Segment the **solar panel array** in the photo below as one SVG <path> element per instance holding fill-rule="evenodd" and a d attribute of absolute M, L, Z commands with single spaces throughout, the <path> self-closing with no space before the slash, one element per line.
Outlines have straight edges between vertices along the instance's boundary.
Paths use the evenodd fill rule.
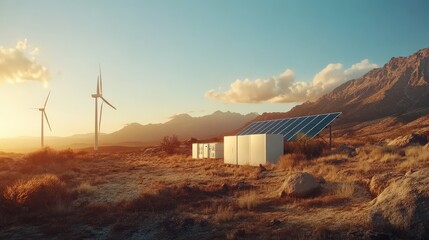
<path fill-rule="evenodd" d="M 312 138 L 316 136 L 339 116 L 342 112 L 336 112 L 334 113 L 330 113 L 315 115 L 292 118 L 281 119 L 262 121 L 254 122 L 244 129 L 240 131 L 237 135 L 265 134 L 282 134 L 285 141 L 297 140 L 300 138 L 305 136 L 309 138 Z"/>

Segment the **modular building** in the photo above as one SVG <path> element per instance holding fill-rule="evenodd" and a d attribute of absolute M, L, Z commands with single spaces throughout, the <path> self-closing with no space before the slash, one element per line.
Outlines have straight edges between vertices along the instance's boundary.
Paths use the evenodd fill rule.
<path fill-rule="evenodd" d="M 258 166 L 259 164 L 276 163 L 281 155 L 283 155 L 284 148 L 284 144 L 283 135 L 275 134 L 255 134 L 251 135 L 229 136 L 224 137 L 224 163 L 230 164 Z"/>
<path fill-rule="evenodd" d="M 224 139 L 224 163 L 228 164 L 232 164 L 236 165 L 238 164 L 237 157 L 237 136 L 225 136 Z"/>
<path fill-rule="evenodd" d="M 195 159 L 216 158 L 223 158 L 224 154 L 224 147 L 223 143 L 193 143 L 192 146 L 192 158 Z"/>
<path fill-rule="evenodd" d="M 215 159 L 219 158 L 223 158 L 224 156 L 224 144 L 222 143 L 209 143 L 209 158 Z"/>
<path fill-rule="evenodd" d="M 199 157 L 198 158 L 199 150 L 199 144 L 197 143 L 193 143 L 192 146 L 192 158 L 194 159 L 198 159 Z"/>

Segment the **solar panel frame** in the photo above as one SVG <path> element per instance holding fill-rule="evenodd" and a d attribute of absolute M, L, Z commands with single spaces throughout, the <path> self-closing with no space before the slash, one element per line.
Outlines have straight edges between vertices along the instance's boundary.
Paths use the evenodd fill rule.
<path fill-rule="evenodd" d="M 325 119 L 321 120 L 317 125 L 315 125 L 314 129 L 317 129 L 316 127 L 321 124 L 324 120 L 328 119 L 327 122 L 323 126 L 322 124 L 323 128 L 322 126 L 319 130 L 316 130 L 314 134 L 313 133 L 313 137 L 316 136 L 334 121 L 341 113 L 340 113 L 337 115 L 336 116 L 332 115 L 328 115 Z M 329 116 L 334 116 L 332 119 L 329 119 L 331 117 Z M 309 132 L 310 133 L 311 129 Z"/>
<path fill-rule="evenodd" d="M 309 116 L 309 117 L 301 122 L 302 124 L 303 122 L 302 126 L 299 125 L 296 127 L 300 126 L 300 128 L 295 130 L 294 133 L 291 134 L 290 137 L 287 137 L 287 135 L 284 136 L 285 139 L 289 141 L 293 139 L 294 139 L 295 136 L 297 136 L 297 134 L 302 133 L 304 136 L 305 134 L 305 132 L 302 132 L 302 128 L 303 129 L 309 124 L 314 121 L 317 117 L 318 116 Z M 307 120 L 309 120 L 308 122 L 304 122 Z"/>
<path fill-rule="evenodd" d="M 283 134 L 281 135 L 285 136 L 296 128 L 302 121 L 306 119 L 306 117 L 300 117 L 298 118 L 286 128 L 278 134 Z"/>
<path fill-rule="evenodd" d="M 260 122 L 254 122 L 252 123 L 246 127 L 241 130 L 241 131 L 236 134 L 238 135 L 242 135 L 242 133 L 246 132 L 252 128 L 257 124 Z"/>
<path fill-rule="evenodd" d="M 264 133 L 265 133 L 268 128 L 271 128 L 269 127 L 275 124 L 275 120 L 271 120 L 273 121 L 267 121 L 261 129 L 260 129 L 256 132 L 255 133 L 255 134 Z"/>
<path fill-rule="evenodd" d="M 267 121 L 262 121 L 260 125 L 255 128 L 252 134 L 254 134 L 264 127 Z"/>
<path fill-rule="evenodd" d="M 309 123 L 300 130 L 303 134 L 303 136 L 301 138 L 305 136 L 308 137 L 313 137 L 315 136 L 310 136 L 308 135 L 309 131 L 313 129 L 320 121 L 326 118 L 328 114 L 322 114 L 318 115 Z M 311 125 L 311 123 L 313 123 L 315 122 L 317 124 Z M 321 119 L 318 119 L 319 118 Z"/>
<path fill-rule="evenodd" d="M 293 121 L 295 120 L 293 119 L 282 119 L 282 121 L 280 122 L 282 122 L 280 126 L 279 126 L 275 129 L 273 130 L 272 134 L 276 134 L 277 130 L 278 131 L 280 132 L 282 128 L 282 127 L 286 127 Z"/>
<path fill-rule="evenodd" d="M 239 135 L 245 135 L 249 132 L 251 132 L 255 129 L 257 128 L 262 124 L 264 123 L 262 121 L 258 121 L 260 122 L 257 122 L 250 128 L 245 129 L 242 134 Z"/>
<path fill-rule="evenodd" d="M 266 134 L 280 134 L 284 136 L 284 140 L 288 141 L 296 139 L 299 133 L 304 134 L 299 139 L 305 136 L 310 138 L 314 138 L 316 136 L 334 121 L 342 112 L 334 112 L 332 113 L 328 113 L 312 115 L 291 118 L 268 120 L 255 122 L 251 124 L 241 131 L 236 135 Z"/>
<path fill-rule="evenodd" d="M 279 119 L 276 121 L 277 123 L 267 130 L 267 134 L 272 134 L 272 130 L 276 128 L 277 127 L 282 124 L 283 120 L 281 119 Z"/>

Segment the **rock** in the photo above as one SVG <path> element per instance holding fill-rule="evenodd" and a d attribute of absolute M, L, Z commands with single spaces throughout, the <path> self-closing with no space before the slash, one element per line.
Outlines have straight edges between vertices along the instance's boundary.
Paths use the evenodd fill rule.
<path fill-rule="evenodd" d="M 393 181 L 382 193 L 370 203 L 368 219 L 370 223 L 375 227 L 381 229 L 393 229 L 401 231 L 406 235 L 406 239 L 429 239 L 429 168 L 425 168 Z"/>
<path fill-rule="evenodd" d="M 357 155 L 357 153 L 356 148 L 350 145 L 344 144 L 342 144 L 333 151 L 333 154 L 345 154 L 349 157 L 353 157 Z"/>
<path fill-rule="evenodd" d="M 280 196 L 286 195 L 294 197 L 306 197 L 310 195 L 316 191 L 320 186 L 318 182 L 314 176 L 308 173 L 304 172 L 300 172 L 298 173 L 294 173 L 289 176 L 285 181 L 282 186 L 280 190 Z"/>
<path fill-rule="evenodd" d="M 404 147 L 410 146 L 413 145 L 420 145 L 422 146 L 428 143 L 428 140 L 426 136 L 422 134 L 419 134 L 414 133 L 403 136 L 401 136 L 390 141 L 389 142 L 387 145 L 391 146 Z"/>
<path fill-rule="evenodd" d="M 236 185 L 236 189 L 239 190 L 247 190 L 251 188 L 252 187 L 244 182 L 238 182 Z"/>
<path fill-rule="evenodd" d="M 387 187 L 394 181 L 402 177 L 402 174 L 394 172 L 388 172 L 390 173 L 378 174 L 373 176 L 369 184 L 369 189 L 372 194 L 376 196 L 377 196 Z"/>
<path fill-rule="evenodd" d="M 367 239 L 376 240 L 389 240 L 393 239 L 393 235 L 391 233 L 381 232 L 375 232 L 371 230 L 365 233 Z"/>
<path fill-rule="evenodd" d="M 281 223 L 282 222 L 278 219 L 274 219 L 270 221 L 270 225 L 273 226 L 279 226 Z"/>

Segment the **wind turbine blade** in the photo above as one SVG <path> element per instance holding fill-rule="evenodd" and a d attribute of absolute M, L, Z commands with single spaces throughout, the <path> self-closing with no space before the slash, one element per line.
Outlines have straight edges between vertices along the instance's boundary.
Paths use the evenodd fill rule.
<path fill-rule="evenodd" d="M 43 111 L 44 116 L 48 124 L 48 126 L 50 130 L 51 131 L 52 131 L 49 121 L 47 115 L 45 111 Z"/>
<path fill-rule="evenodd" d="M 52 91 L 49 91 L 48 95 L 45 101 L 43 109 L 44 108 L 45 108 L 50 95 L 50 92 Z"/>
<path fill-rule="evenodd" d="M 104 101 L 103 103 L 102 101 L 100 109 L 99 123 L 98 128 L 99 126 L 99 132 L 100 134 L 101 127 L 102 113 Z"/>
<path fill-rule="evenodd" d="M 117 110 L 117 109 L 104 98 L 101 96 L 101 99 L 107 104 L 114 109 Z"/>
<path fill-rule="evenodd" d="M 99 64 L 99 69 L 100 83 L 100 94 L 102 94 L 102 78 L 101 71 L 101 67 Z"/>
<path fill-rule="evenodd" d="M 98 76 L 97 79 L 97 94 L 100 94 L 100 76 Z"/>

